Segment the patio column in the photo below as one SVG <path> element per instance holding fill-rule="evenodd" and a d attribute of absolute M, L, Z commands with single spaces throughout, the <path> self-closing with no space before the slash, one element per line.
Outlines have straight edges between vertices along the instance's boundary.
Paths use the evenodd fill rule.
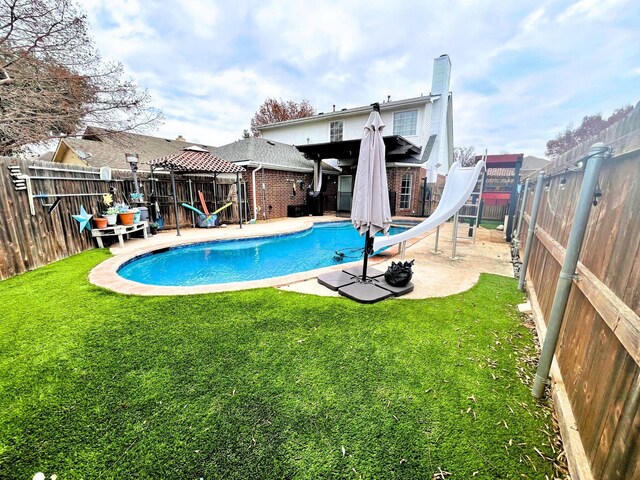
<path fill-rule="evenodd" d="M 178 209 L 177 198 L 175 178 L 174 168 L 172 165 L 170 169 L 171 173 L 172 187 L 173 192 L 174 208 L 175 217 L 177 233 L 177 236 L 181 236 L 180 231 L 178 214 Z"/>
<path fill-rule="evenodd" d="M 239 173 L 236 173 L 237 182 L 238 196 L 239 218 L 239 228 L 242 229 L 243 218 L 242 215 L 242 195 L 241 188 L 240 177 Z"/>

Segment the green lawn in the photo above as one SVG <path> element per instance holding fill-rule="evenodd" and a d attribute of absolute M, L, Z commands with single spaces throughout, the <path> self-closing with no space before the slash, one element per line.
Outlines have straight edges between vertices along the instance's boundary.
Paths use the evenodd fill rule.
<path fill-rule="evenodd" d="M 487 229 L 491 229 L 495 230 L 498 226 L 503 224 L 503 222 L 499 220 L 482 220 L 480 226 L 485 228 Z"/>
<path fill-rule="evenodd" d="M 323 298 L 269 289 L 179 297 L 139 297 L 116 294 L 88 284 L 88 270 L 110 255 L 105 251 L 93 250 L 0 283 L 0 479 L 30 479 L 38 470 L 60 479 L 150 479 L 383 478 L 430 479 L 442 469 L 450 479 L 543 478 L 553 470 L 534 448 L 551 457 L 546 430 L 551 430 L 549 414 L 537 406 L 518 377 L 531 369 L 516 357 L 533 350 L 531 332 L 521 324 L 515 306 L 523 298 L 512 279 L 483 274 L 479 285 L 466 293 L 441 299 L 385 301 L 369 307 L 340 298 Z"/>

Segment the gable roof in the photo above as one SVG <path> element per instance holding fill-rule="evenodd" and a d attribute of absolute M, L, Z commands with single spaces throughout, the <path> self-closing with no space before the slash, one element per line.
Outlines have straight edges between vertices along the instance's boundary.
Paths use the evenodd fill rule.
<path fill-rule="evenodd" d="M 533 156 L 526 156 L 523 160 L 521 168 L 521 171 L 527 172 L 540 170 L 545 167 L 550 163 L 550 160 Z"/>
<path fill-rule="evenodd" d="M 246 171 L 243 167 L 224 160 L 219 157 L 208 152 L 208 151 L 195 148 L 191 149 L 188 148 L 181 152 L 152 160 L 148 163 L 155 168 L 159 168 L 172 169 L 184 173 L 238 173 Z"/>
<path fill-rule="evenodd" d="M 235 163 L 247 165 L 251 164 L 254 165 L 261 164 L 265 167 L 277 170 L 302 171 L 309 172 L 313 171 L 313 162 L 305 157 L 295 146 L 282 143 L 258 137 L 249 137 L 215 148 L 214 153 L 228 161 Z M 332 166 L 323 162 L 323 168 L 330 170 L 336 170 Z"/>
<path fill-rule="evenodd" d="M 88 127 L 82 138 L 69 137 L 61 139 L 52 161 L 61 161 L 61 148 L 63 144 L 74 151 L 87 165 L 95 167 L 108 166 L 114 169 L 129 170 L 130 166 L 125 158 L 125 153 L 138 153 L 140 162 L 138 167 L 142 170 L 149 170 L 148 162 L 157 158 L 178 153 L 188 147 L 196 145 L 210 152 L 216 147 L 178 140 L 173 140 L 128 132 L 113 133 L 94 127 Z"/>

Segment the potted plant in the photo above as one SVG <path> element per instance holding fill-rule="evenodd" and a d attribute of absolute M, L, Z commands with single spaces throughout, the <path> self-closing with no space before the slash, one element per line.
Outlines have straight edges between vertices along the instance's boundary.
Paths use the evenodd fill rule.
<path fill-rule="evenodd" d="M 96 216 L 93 217 L 94 228 L 98 229 L 102 229 L 107 227 L 108 223 L 107 218 Z"/>
<path fill-rule="evenodd" d="M 110 194 L 103 194 L 103 202 L 107 209 L 102 214 L 106 221 L 106 226 L 114 226 L 117 222 L 117 217 L 118 211 L 113 205 L 113 196 Z M 96 227 L 97 228 L 105 228 L 103 227 Z"/>
<path fill-rule="evenodd" d="M 117 210 L 120 223 L 123 225 L 133 225 L 134 221 L 134 211 L 130 209 L 129 205 L 124 202 L 116 203 L 114 206 Z"/>
<path fill-rule="evenodd" d="M 116 225 L 118 217 L 118 213 L 119 213 L 116 207 L 114 206 L 110 206 L 103 214 L 107 222 L 107 225 L 110 226 Z"/>
<path fill-rule="evenodd" d="M 158 232 L 159 227 L 158 223 L 154 222 L 151 222 L 149 225 L 150 232 L 152 235 L 156 235 Z"/>
<path fill-rule="evenodd" d="M 136 223 L 140 223 L 141 217 L 141 213 L 139 209 L 137 208 L 133 208 L 132 211 L 134 212 L 134 216 L 133 223 L 138 224 Z"/>

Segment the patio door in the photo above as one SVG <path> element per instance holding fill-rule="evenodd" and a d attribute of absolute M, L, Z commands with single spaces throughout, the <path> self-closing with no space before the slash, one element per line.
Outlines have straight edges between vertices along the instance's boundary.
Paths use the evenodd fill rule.
<path fill-rule="evenodd" d="M 337 211 L 351 211 L 352 195 L 352 175 L 340 175 L 338 178 L 337 207 Z"/>

